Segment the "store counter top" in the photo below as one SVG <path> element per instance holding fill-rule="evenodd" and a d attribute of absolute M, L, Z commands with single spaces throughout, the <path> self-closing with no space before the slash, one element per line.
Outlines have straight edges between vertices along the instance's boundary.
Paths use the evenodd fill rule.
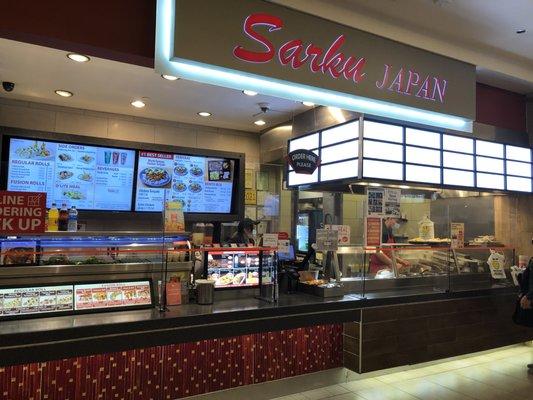
<path fill-rule="evenodd" d="M 451 293 L 410 291 L 404 290 L 369 294 L 364 298 L 354 295 L 326 299 L 303 294 L 282 295 L 277 303 L 269 303 L 251 297 L 217 301 L 212 305 L 187 304 L 173 307 L 162 313 L 155 309 L 125 311 L 7 321 L 0 322 L 0 365 L 8 365 L 102 353 L 170 344 L 179 343 L 315 325 L 355 321 L 359 320 L 359 309 L 370 307 L 472 297 L 507 295 L 517 292 L 513 287 L 497 287 Z"/>

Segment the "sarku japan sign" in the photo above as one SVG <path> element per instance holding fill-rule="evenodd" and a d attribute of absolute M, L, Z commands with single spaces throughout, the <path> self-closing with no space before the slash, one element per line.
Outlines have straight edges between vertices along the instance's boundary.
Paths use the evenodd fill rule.
<path fill-rule="evenodd" d="M 327 94 L 322 97 L 324 104 L 335 101 L 334 94 L 351 96 L 354 109 L 359 104 L 364 109 L 365 99 L 382 102 L 385 108 L 389 104 L 430 111 L 445 119 L 449 115 L 465 121 L 475 120 L 475 66 L 334 22 L 262 0 L 158 0 L 158 34 L 156 46 L 156 69 L 158 73 L 170 73 L 172 62 L 180 65 L 185 78 L 236 88 L 237 83 L 232 81 L 234 71 L 241 77 L 240 81 L 255 77 L 271 80 L 271 85 L 261 85 L 264 93 L 273 95 L 279 85 L 300 85 L 305 95 L 305 88 L 316 89 Z M 297 96 L 279 88 L 280 97 Z M 409 119 L 413 113 L 406 112 L 395 117 Z M 166 45 L 165 51 L 158 50 Z M 171 5 L 166 8 L 159 5 Z"/>

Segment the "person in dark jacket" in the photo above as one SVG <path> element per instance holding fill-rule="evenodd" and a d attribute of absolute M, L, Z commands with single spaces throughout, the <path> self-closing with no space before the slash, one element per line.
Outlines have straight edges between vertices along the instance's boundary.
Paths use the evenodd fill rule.
<path fill-rule="evenodd" d="M 230 239 L 230 243 L 239 244 L 250 245 L 248 244 L 254 245 L 255 243 L 253 236 L 253 231 L 255 226 L 259 223 L 248 218 L 246 218 L 239 222 L 237 230 L 234 234 Z"/>
<path fill-rule="evenodd" d="M 522 309 L 533 309 L 533 258 L 531 258 L 527 267 L 525 271 L 521 274 L 520 285 L 520 305 Z M 533 363 L 527 365 L 528 369 L 533 373 Z"/>

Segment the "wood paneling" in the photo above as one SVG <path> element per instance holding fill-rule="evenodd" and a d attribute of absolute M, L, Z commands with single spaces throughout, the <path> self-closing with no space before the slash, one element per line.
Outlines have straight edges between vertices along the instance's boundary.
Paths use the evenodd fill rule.
<path fill-rule="evenodd" d="M 0 368 L 0 399 L 5 400 L 132 399 L 175 399 L 250 384 L 264 382 L 342 366 L 342 324 L 331 324 L 271 332 L 267 332 L 220 339 L 214 339 L 111 353 Z"/>
<path fill-rule="evenodd" d="M 476 121 L 482 123 L 502 128 L 504 128 L 520 132 L 526 132 L 526 96 L 516 93 L 483 84 L 477 83 L 476 88 Z"/>
<path fill-rule="evenodd" d="M 25 0 L 3 0 L 0 16 L 0 36 L 11 39 L 69 51 L 73 51 L 98 57 L 145 66 L 152 67 L 154 58 L 156 1 L 152 0 L 75 1 L 67 0 L 49 0 L 45 1 Z"/>
<path fill-rule="evenodd" d="M 344 334 L 345 366 L 357 372 L 366 372 L 403 365 L 429 361 L 479 351 L 526 341 L 533 339 L 533 331 L 514 325 L 511 320 L 516 298 L 513 294 L 497 296 L 450 300 L 370 308 L 362 310 L 362 323 L 356 322 L 344 324 Z M 355 338 L 361 341 L 361 348 L 353 346 Z M 354 360 L 361 358 L 361 369 Z M 361 335 L 357 334 L 361 325 Z"/>

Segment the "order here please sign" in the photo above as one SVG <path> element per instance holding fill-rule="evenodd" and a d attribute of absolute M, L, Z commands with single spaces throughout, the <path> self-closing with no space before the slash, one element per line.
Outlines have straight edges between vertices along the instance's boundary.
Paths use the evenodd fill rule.
<path fill-rule="evenodd" d="M 46 193 L 0 191 L 0 234 L 4 235 L 32 233 L 45 233 L 46 204 Z"/>

